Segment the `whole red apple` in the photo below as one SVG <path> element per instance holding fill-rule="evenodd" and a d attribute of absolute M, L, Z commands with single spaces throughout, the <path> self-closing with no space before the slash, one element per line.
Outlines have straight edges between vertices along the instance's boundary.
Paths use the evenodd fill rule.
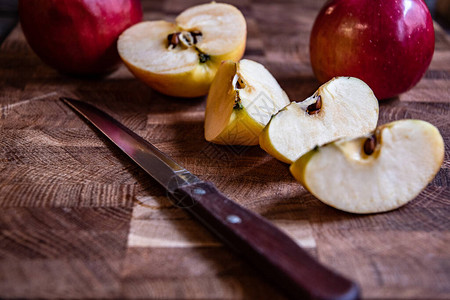
<path fill-rule="evenodd" d="M 102 74 L 110 72 L 116 69 L 120 61 L 116 46 L 117 38 L 125 29 L 142 20 L 142 9 L 140 0 L 19 0 L 19 8 L 20 22 L 27 41 L 36 54 L 46 63 L 64 73 L 77 74 Z"/>
<path fill-rule="evenodd" d="M 367 83 L 372 89 L 378 99 L 390 98 L 406 91 L 416 85 L 423 76 L 431 61 L 434 50 L 435 39 L 432 19 L 426 4 L 421 0 L 331 0 L 326 3 L 315 20 L 310 39 L 310 52 L 311 64 L 318 81 L 325 82 L 335 76 L 351 76 L 359 78 Z"/>

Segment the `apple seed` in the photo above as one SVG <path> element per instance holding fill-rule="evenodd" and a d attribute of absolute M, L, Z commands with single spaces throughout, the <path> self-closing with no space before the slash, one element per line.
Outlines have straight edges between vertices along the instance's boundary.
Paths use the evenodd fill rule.
<path fill-rule="evenodd" d="M 181 42 L 186 48 L 192 46 L 194 44 L 194 40 L 193 37 L 190 32 L 184 32 L 180 34 L 180 40 Z"/>
<path fill-rule="evenodd" d="M 246 87 L 244 86 L 246 86 L 244 82 L 241 78 L 237 78 L 239 79 L 236 81 L 236 89 L 242 89 Z"/>
<path fill-rule="evenodd" d="M 202 34 L 200 31 L 191 31 L 190 33 L 193 39 L 193 43 L 196 44 L 201 40 Z"/>
<path fill-rule="evenodd" d="M 311 104 L 307 107 L 306 112 L 310 115 L 317 114 L 320 110 L 322 106 L 322 102 L 321 97 L 322 96 L 318 95 L 318 100 L 316 102 Z"/>
<path fill-rule="evenodd" d="M 180 32 L 176 32 L 176 33 L 169 34 L 167 38 L 169 43 L 168 45 L 169 49 L 174 49 L 179 43 L 179 35 L 181 34 Z"/>
<path fill-rule="evenodd" d="M 369 137 L 368 137 L 364 143 L 363 147 L 364 153 L 367 155 L 372 155 L 375 149 L 377 144 L 377 140 L 375 134 L 374 134 Z"/>

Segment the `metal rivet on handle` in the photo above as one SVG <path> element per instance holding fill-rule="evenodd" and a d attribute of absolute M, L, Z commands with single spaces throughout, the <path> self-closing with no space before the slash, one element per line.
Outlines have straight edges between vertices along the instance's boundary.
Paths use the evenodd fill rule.
<path fill-rule="evenodd" d="M 193 192 L 198 195 L 202 195 L 206 194 L 206 191 L 204 189 L 200 188 L 195 188 Z"/>
<path fill-rule="evenodd" d="M 241 221 L 241 218 L 235 215 L 228 215 L 227 217 L 227 221 L 233 224 L 241 223 L 242 219 Z"/>

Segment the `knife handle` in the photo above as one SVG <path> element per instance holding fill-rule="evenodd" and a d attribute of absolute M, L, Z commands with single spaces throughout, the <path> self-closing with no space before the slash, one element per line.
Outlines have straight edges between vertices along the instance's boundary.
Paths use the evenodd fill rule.
<path fill-rule="evenodd" d="M 282 231 L 262 217 L 241 206 L 220 193 L 211 182 L 201 182 L 181 187 L 175 191 L 174 196 L 176 201 L 204 224 L 211 231 L 225 243 L 238 252 L 262 271 L 270 281 L 275 283 L 289 296 L 296 299 L 359 299 L 360 291 L 358 285 L 322 265 L 307 253 Z"/>

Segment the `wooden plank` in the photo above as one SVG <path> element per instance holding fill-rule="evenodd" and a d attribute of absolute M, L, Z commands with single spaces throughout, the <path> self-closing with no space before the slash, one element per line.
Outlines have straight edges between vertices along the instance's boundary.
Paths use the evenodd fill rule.
<path fill-rule="evenodd" d="M 123 273 L 123 292 L 125 297 L 130 298 L 142 298 L 140 297 L 175 299 L 183 298 L 196 299 L 286 299 L 267 282 L 263 279 L 245 262 L 226 249 L 222 248 L 140 248 L 129 248 L 124 264 Z"/>
<path fill-rule="evenodd" d="M 0 274 L 2 274 L 2 279 L 0 283 L 1 298 L 95 298 L 114 298 L 116 299 L 121 297 L 121 277 L 120 272 L 122 264 L 122 259 L 95 259 L 91 260 L 84 258 L 72 258 L 68 259 L 4 259 L 0 260 Z"/>
<path fill-rule="evenodd" d="M 48 298 L 108 298 L 113 297 L 117 298 L 120 294 L 120 278 L 121 262 L 126 251 L 126 237 L 132 209 L 128 207 L 73 208 L 65 206 L 57 208 L 41 207 L 19 207 L 3 208 L 0 217 L 0 291 L 3 298 L 27 298 L 31 297 Z"/>

